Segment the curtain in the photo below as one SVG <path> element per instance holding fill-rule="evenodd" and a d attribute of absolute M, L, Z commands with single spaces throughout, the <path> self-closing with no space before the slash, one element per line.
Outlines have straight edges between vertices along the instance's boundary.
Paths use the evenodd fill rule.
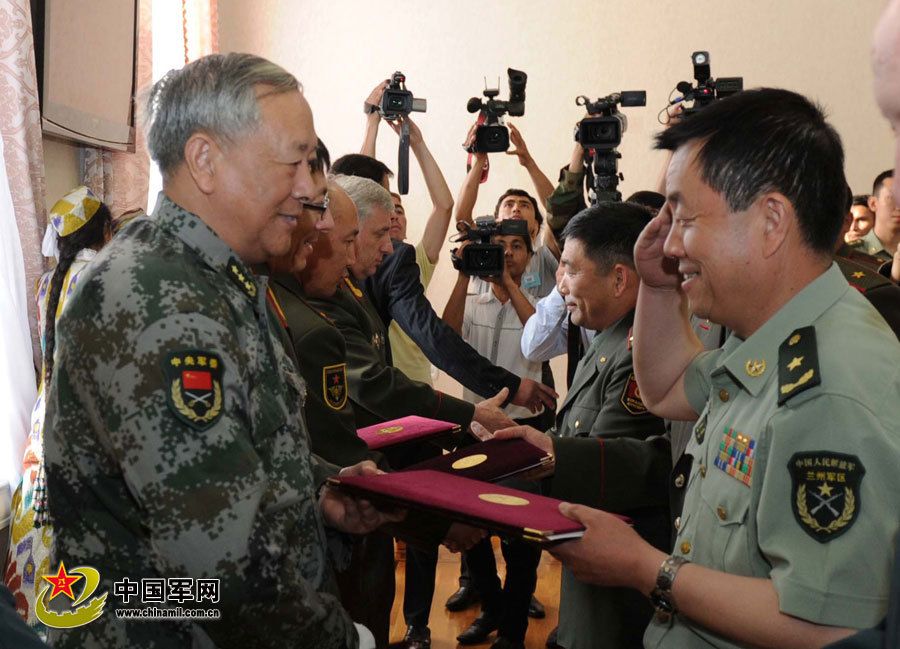
<path fill-rule="evenodd" d="M 0 131 L 2 135 L 5 161 L 4 168 L 15 216 L 24 267 L 24 289 L 29 296 L 46 268 L 46 261 L 41 253 L 41 243 L 46 223 L 44 165 L 30 6 L 28 0 L 5 0 L 0 7 L 0 98 Z M 40 364 L 35 302 L 29 299 L 22 307 L 27 309 L 33 361 L 36 366 Z"/>
<path fill-rule="evenodd" d="M 26 291 L 25 268 L 11 189 L 5 168 L 3 139 L 0 139 L 0 311 L 3 315 L 4 330 L 0 338 L 0 531 L 4 527 L 3 514 L 8 505 L 8 495 L 17 487 L 21 474 L 23 453 L 30 422 L 30 414 L 37 395 L 31 340 L 28 323 L 28 304 L 33 302 Z M 9 493 L 4 487 L 9 484 Z"/>

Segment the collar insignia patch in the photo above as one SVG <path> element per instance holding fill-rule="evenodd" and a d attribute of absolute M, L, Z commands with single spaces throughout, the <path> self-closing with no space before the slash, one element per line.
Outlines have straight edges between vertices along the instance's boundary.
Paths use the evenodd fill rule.
<path fill-rule="evenodd" d="M 812 451 L 794 454 L 787 465 L 792 479 L 791 503 L 794 516 L 801 528 L 815 540 L 825 544 L 847 531 L 857 519 L 861 506 L 861 482 L 866 471 L 857 456 L 823 451 Z"/>
<path fill-rule="evenodd" d="M 642 400 L 634 372 L 629 374 L 625 388 L 621 397 L 620 401 L 626 411 L 632 415 L 640 415 L 646 413 L 647 409 Z"/>
<path fill-rule="evenodd" d="M 726 428 L 722 439 L 719 445 L 719 451 L 714 460 L 714 465 L 732 477 L 738 480 L 747 486 L 751 486 L 752 480 L 752 474 L 755 456 L 756 441 L 748 435 L 738 432 L 731 428 Z"/>
<path fill-rule="evenodd" d="M 179 420 L 198 430 L 205 430 L 214 424 L 221 416 L 223 404 L 222 373 L 224 368 L 219 356 L 208 351 L 196 350 L 186 350 L 170 353 L 162 364 L 167 386 L 167 402 L 171 410 Z"/>
<path fill-rule="evenodd" d="M 334 365 L 323 367 L 322 377 L 323 385 L 323 397 L 327 406 L 334 410 L 342 410 L 346 403 L 348 398 L 348 390 L 346 372 L 346 363 Z"/>

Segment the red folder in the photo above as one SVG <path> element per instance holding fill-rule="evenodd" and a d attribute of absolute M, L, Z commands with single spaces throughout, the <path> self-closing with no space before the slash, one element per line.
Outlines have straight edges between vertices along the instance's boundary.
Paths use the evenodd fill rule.
<path fill-rule="evenodd" d="M 563 516 L 558 510 L 559 500 L 488 483 L 431 470 L 421 470 L 362 476 L 332 477 L 330 482 L 351 494 L 371 500 L 439 513 L 454 521 L 459 521 L 495 532 L 545 544 L 578 538 L 583 535 L 584 526 Z"/>
<path fill-rule="evenodd" d="M 433 470 L 487 482 L 497 482 L 531 470 L 540 468 L 552 462 L 553 456 L 520 438 L 513 438 L 503 440 L 493 439 L 473 444 L 446 454 L 408 466 L 405 470 Z"/>
<path fill-rule="evenodd" d="M 459 432 L 460 427 L 454 423 L 417 416 L 409 416 L 358 429 L 357 433 L 366 443 L 369 449 L 373 450 L 400 445 L 408 442 L 429 440 L 430 441 Z"/>

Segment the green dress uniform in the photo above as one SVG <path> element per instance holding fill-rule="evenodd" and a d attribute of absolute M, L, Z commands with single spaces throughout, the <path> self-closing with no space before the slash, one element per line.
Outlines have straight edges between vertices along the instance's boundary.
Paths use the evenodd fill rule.
<path fill-rule="evenodd" d="M 900 434 L 900 344 L 867 300 L 849 286 L 835 264 L 822 275 L 813 281 L 745 341 L 732 335 L 721 349 L 700 354 L 685 373 L 685 391 L 693 408 L 701 413 L 686 452 L 693 456 L 682 519 L 675 546 L 675 553 L 714 570 L 772 580 L 781 612 L 817 624 L 862 628 L 876 624 L 886 612 L 894 541 L 900 522 L 895 494 L 900 493 Z M 670 623 L 652 621 L 645 636 L 645 647 L 733 647 L 738 646 L 676 614 Z M 734 592 L 735 604 L 740 605 L 741 592 Z"/>
<path fill-rule="evenodd" d="M 664 421 L 648 411 L 641 400 L 633 370 L 631 344 L 632 311 L 617 322 L 596 335 L 578 366 L 568 394 L 557 415 L 555 449 L 562 454 L 567 448 L 602 447 L 606 442 L 622 438 L 639 442 L 649 437 L 660 437 L 664 432 Z M 589 647 L 640 647 L 643 632 L 653 612 L 649 602 L 637 592 L 622 588 L 600 587 L 579 582 L 565 567 L 562 575 L 558 643 L 567 649 L 583 649 Z M 664 477 L 647 486 L 645 499 L 633 498 L 630 507 L 622 512 L 633 518 L 635 529 L 646 539 L 663 550 L 670 542 L 668 503 L 665 481 Z M 605 480 L 603 465 L 595 464 L 584 471 L 558 471 L 550 483 L 550 495 L 574 502 L 592 504 L 604 496 L 600 488 L 614 491 L 628 488 Z M 661 455 L 662 468 L 658 475 L 665 476 L 671 466 L 666 444 Z"/>
<path fill-rule="evenodd" d="M 267 309 L 265 279 L 256 277 L 203 221 L 163 196 L 153 218 L 135 220 L 102 251 L 80 285 L 60 323 L 56 367 L 50 387 L 45 429 L 49 514 L 57 534 L 54 562 L 64 561 L 67 568 L 90 566 L 100 571 L 99 593 L 107 592 L 106 609 L 98 619 L 78 628 L 52 631 L 53 646 L 74 648 L 283 647 L 287 637 L 297 646 L 354 647 L 359 642 L 352 621 L 339 604 L 328 559 L 326 532 L 317 502 L 309 440 L 300 407 L 306 388 L 278 339 L 277 324 Z M 163 609 L 177 606 L 220 609 L 220 620 L 120 620 L 114 609 L 143 607 L 147 597 L 127 593 L 153 579 L 163 580 Z"/>
<path fill-rule="evenodd" d="M 391 365 L 387 334 L 384 324 L 361 290 L 349 278 L 331 299 L 310 299 L 309 303 L 329 317 L 344 337 L 346 347 L 348 387 L 358 426 L 362 427 L 409 415 L 415 415 L 448 421 L 466 427 L 471 422 L 474 412 L 474 404 L 444 394 L 425 384 L 413 381 Z"/>
<path fill-rule="evenodd" d="M 340 467 L 350 466 L 366 459 L 374 460 L 383 470 L 389 469 L 381 453 L 370 452 L 364 441 L 356 434 L 357 424 L 348 389 L 346 349 L 343 337 L 329 317 L 309 304 L 298 281 L 292 275 L 280 274 L 272 277 L 270 301 L 281 317 L 301 375 L 308 388 L 304 407 L 313 453 Z M 337 571 L 336 575 L 342 603 L 355 621 L 364 625 L 372 631 L 378 647 L 387 647 L 389 641 L 390 613 L 395 594 L 393 538 L 379 531 L 360 537 L 356 537 L 349 565 Z"/>
<path fill-rule="evenodd" d="M 343 336 L 329 317 L 309 303 L 299 283 L 292 275 L 277 275 L 272 278 L 271 287 L 277 302 L 277 307 L 282 309 L 288 334 L 298 363 L 298 368 L 308 388 L 304 409 L 314 453 L 337 466 L 350 466 L 368 458 L 381 463 L 381 456 L 370 453 L 365 443 L 356 433 L 358 426 L 348 390 L 346 347 Z"/>

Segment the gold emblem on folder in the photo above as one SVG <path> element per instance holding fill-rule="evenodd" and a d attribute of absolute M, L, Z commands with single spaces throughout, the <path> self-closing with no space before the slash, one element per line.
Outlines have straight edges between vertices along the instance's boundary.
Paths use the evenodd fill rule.
<path fill-rule="evenodd" d="M 523 498 L 506 494 L 488 493 L 478 495 L 480 499 L 495 504 L 510 506 L 524 506 L 529 504 L 529 501 Z"/>
<path fill-rule="evenodd" d="M 452 463 L 451 467 L 455 470 L 462 470 L 476 466 L 483 463 L 487 460 L 487 455 L 483 454 L 474 454 L 469 456 L 461 458 Z"/>
<path fill-rule="evenodd" d="M 403 426 L 391 426 L 378 429 L 377 434 L 381 434 L 385 435 L 394 433 L 399 432 L 403 430 Z"/>

